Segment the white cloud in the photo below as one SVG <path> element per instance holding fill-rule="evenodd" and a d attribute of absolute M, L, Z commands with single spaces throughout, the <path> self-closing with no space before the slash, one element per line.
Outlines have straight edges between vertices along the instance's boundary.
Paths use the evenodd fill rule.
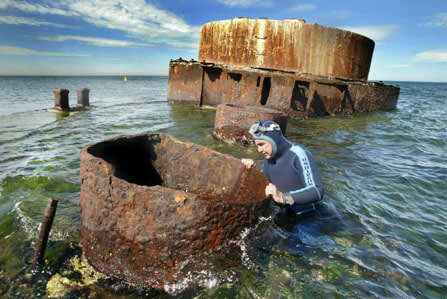
<path fill-rule="evenodd" d="M 410 64 L 395 64 L 393 65 L 388 65 L 385 67 L 392 68 L 407 68 L 411 66 Z"/>
<path fill-rule="evenodd" d="M 0 55 L 5 55 L 26 56 L 70 56 L 85 57 L 90 55 L 78 54 L 65 53 L 57 52 L 44 52 L 36 50 L 19 47 L 14 46 L 0 45 Z"/>
<path fill-rule="evenodd" d="M 72 13 L 66 10 L 55 7 L 49 7 L 48 5 L 33 3 L 29 3 L 25 1 L 7 0 L 2 0 L 0 4 L 0 8 L 8 8 L 8 7 L 17 9 L 25 12 L 34 13 L 46 14 L 65 15 L 72 15 Z"/>
<path fill-rule="evenodd" d="M 291 7 L 289 10 L 293 12 L 297 12 L 312 11 L 316 9 L 318 7 L 314 4 L 310 3 L 303 3 Z"/>
<path fill-rule="evenodd" d="M 91 45 L 105 47 L 144 47 L 151 46 L 151 44 L 134 42 L 122 40 L 117 40 L 101 38 L 87 37 L 67 35 L 60 35 L 52 37 L 39 37 L 37 39 L 50 41 L 61 42 L 68 40 L 73 40 L 78 41 L 85 42 Z"/>
<path fill-rule="evenodd" d="M 191 26 L 180 17 L 168 11 L 160 9 L 149 3 L 143 0 L 65 0 L 58 2 L 51 2 L 47 1 L 46 4 L 29 3 L 24 1 L 1 0 L 0 8 L 13 8 L 32 13 L 51 14 L 69 16 L 74 16 L 94 25 L 99 27 L 122 31 L 133 38 L 152 44 L 165 44 L 174 48 L 191 49 L 197 49 L 200 31 L 200 26 Z"/>
<path fill-rule="evenodd" d="M 246 8 L 255 5 L 268 6 L 272 5 L 271 1 L 267 0 L 215 0 L 218 2 L 224 4 L 228 6 L 235 7 L 241 7 Z"/>
<path fill-rule="evenodd" d="M 66 25 L 48 22 L 42 21 L 37 20 L 32 18 L 28 18 L 12 16 L 0 16 L 0 23 L 16 25 L 21 25 L 42 26 L 40 25 L 48 26 L 52 26 L 64 28 L 75 28 L 72 26 Z"/>
<path fill-rule="evenodd" d="M 397 31 L 399 27 L 398 25 L 377 25 L 375 26 L 351 27 L 347 27 L 343 28 L 342 29 L 354 32 L 363 35 L 376 41 L 377 40 L 381 40 L 386 39 L 394 35 Z"/>
<path fill-rule="evenodd" d="M 414 58 L 415 61 L 437 62 L 447 62 L 447 47 L 443 48 L 433 49 L 432 50 L 421 52 L 416 54 Z"/>
<path fill-rule="evenodd" d="M 442 27 L 447 27 L 447 13 L 440 13 L 432 17 L 432 19 L 428 22 L 423 25 L 431 26 Z"/>
<path fill-rule="evenodd" d="M 166 43 L 176 47 L 180 45 L 183 47 L 196 47 L 198 40 L 200 30 L 200 26 L 192 26 L 188 24 L 181 18 L 170 12 L 159 9 L 143 0 L 131 0 L 127 1 L 113 0 L 104 1 L 102 0 L 92 0 L 94 1 L 80 0 L 82 1 L 72 2 L 69 6 L 70 10 L 82 16 L 84 20 L 97 26 L 123 31 L 136 38 L 153 43 Z"/>
<path fill-rule="evenodd" d="M 349 18 L 352 14 L 352 12 L 344 10 L 336 10 L 331 12 L 330 15 L 331 16 L 339 20 L 343 20 Z"/>

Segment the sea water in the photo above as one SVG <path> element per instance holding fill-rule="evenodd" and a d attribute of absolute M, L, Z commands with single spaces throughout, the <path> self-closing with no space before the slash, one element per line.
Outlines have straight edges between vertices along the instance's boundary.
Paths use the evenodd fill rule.
<path fill-rule="evenodd" d="M 397 109 L 390 112 L 364 113 L 346 117 L 324 117 L 299 121 L 289 120 L 287 138 L 304 145 L 313 153 L 322 174 L 330 213 L 300 220 L 278 217 L 279 208 L 273 205 L 270 217 L 261 219 L 257 226 L 245 231 L 240 242 L 242 257 L 240 266 L 223 273 L 212 273 L 205 268 L 202 275 L 193 275 L 182 284 L 167 286 L 168 295 L 159 292 L 157 296 L 186 296 L 202 298 L 289 298 L 323 296 L 328 297 L 419 297 L 442 298 L 447 291 L 447 83 L 387 82 L 401 87 Z M 167 132 L 183 140 L 188 140 L 240 158 L 249 157 L 262 164 L 262 158 L 253 147 L 225 144 L 212 138 L 215 110 L 167 104 L 167 77 L 128 77 L 126 84 L 121 77 L 0 77 L 0 295 L 7 297 L 44 297 L 47 283 L 56 274 L 63 276 L 61 266 L 67 258 L 79 254 L 80 224 L 79 195 L 80 191 L 79 154 L 82 147 L 113 136 L 154 132 Z M 48 264 L 37 272 L 30 271 L 34 245 L 47 200 L 50 196 L 60 199 L 45 258 Z M 58 88 L 69 89 L 71 106 L 76 105 L 76 88 L 89 88 L 92 109 L 65 114 L 45 112 L 55 103 L 52 90 Z M 145 295 L 129 287 L 115 292 L 103 283 L 98 282 L 78 294 L 93 296 L 103 289 L 105 294 L 115 294 L 116 298 L 140 297 Z M 188 293 L 184 293 L 192 284 L 199 285 Z"/>

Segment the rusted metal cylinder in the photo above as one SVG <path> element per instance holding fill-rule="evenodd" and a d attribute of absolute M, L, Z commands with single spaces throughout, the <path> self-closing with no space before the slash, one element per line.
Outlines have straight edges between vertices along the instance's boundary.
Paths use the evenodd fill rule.
<path fill-rule="evenodd" d="M 90 263 L 98 270 L 110 276 L 145 287 L 163 288 L 164 285 L 181 281 L 189 271 L 201 271 L 201 260 L 208 254 L 217 254 L 231 259 L 238 258 L 235 241 L 239 238 L 242 230 L 255 224 L 259 217 L 268 213 L 269 202 L 263 193 L 268 180 L 256 169 L 246 169 L 238 159 L 189 142 L 182 142 L 167 134 L 150 134 L 118 137 L 84 147 L 80 156 L 81 193 L 80 197 L 81 213 L 81 239 L 84 252 Z"/>
<path fill-rule="evenodd" d="M 241 106 L 230 104 L 221 104 L 217 106 L 214 128 L 214 134 L 217 138 L 230 143 L 237 143 L 248 144 L 254 142 L 248 132 L 249 127 L 255 122 L 267 119 L 273 120 L 279 124 L 284 135 L 286 133 L 288 116 L 277 110 L 262 107 L 250 106 Z"/>
<path fill-rule="evenodd" d="M 91 91 L 87 88 L 80 88 L 76 90 L 77 92 L 77 106 L 80 107 L 88 107 L 89 105 L 89 91 Z"/>
<path fill-rule="evenodd" d="M 234 18 L 236 19 L 218 21 L 207 23 L 202 26 L 201 31 L 199 50 L 199 61 L 218 64 L 265 69 L 270 69 L 349 79 L 367 80 L 374 48 L 374 41 L 361 35 L 348 31 L 316 24 L 308 24 L 299 19 L 274 20 L 264 19 Z"/>
<path fill-rule="evenodd" d="M 70 109 L 69 104 L 69 90 L 67 89 L 54 89 L 53 91 L 55 103 L 55 108 L 66 111 Z"/>

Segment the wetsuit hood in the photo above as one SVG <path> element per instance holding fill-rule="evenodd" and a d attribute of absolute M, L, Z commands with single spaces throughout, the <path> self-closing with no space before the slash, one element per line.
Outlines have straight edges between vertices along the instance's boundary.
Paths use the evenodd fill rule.
<path fill-rule="evenodd" d="M 272 157 L 268 160 L 281 156 L 291 145 L 289 141 L 284 137 L 278 124 L 270 120 L 264 120 L 260 122 L 255 123 L 251 126 L 249 131 L 255 141 L 260 139 L 264 140 L 268 142 L 272 145 Z"/>

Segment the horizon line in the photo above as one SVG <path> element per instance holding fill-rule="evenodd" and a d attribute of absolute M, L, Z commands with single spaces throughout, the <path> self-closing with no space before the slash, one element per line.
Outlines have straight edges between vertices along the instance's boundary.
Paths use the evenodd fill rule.
<path fill-rule="evenodd" d="M 0 77 L 125 77 L 123 76 L 130 77 L 168 77 L 168 74 L 138 74 L 134 75 L 124 74 L 90 74 L 86 75 L 72 74 L 71 75 L 65 74 L 63 75 L 59 74 L 53 75 L 47 74 L 33 75 L 35 74 L 30 75 L 30 74 L 26 75 L 14 74 L 0 74 Z M 398 82 L 429 83 L 447 83 L 447 81 L 431 81 L 409 80 L 398 80 L 394 79 L 390 80 L 386 79 L 372 79 L 370 80 L 366 80 L 366 82 L 381 82 L 379 81 L 388 82 Z"/>

